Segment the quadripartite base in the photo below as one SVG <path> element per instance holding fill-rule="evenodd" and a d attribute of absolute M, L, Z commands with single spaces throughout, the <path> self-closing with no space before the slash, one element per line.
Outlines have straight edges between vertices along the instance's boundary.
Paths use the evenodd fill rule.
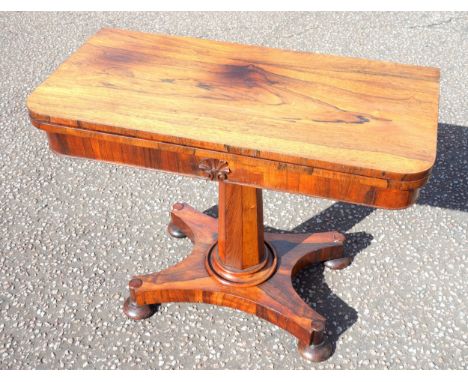
<path fill-rule="evenodd" d="M 309 234 L 287 234 L 265 233 L 265 241 L 274 253 L 275 259 L 274 269 L 263 282 L 253 285 L 238 285 L 234 283 L 224 282 L 214 275 L 207 264 L 207 256 L 216 244 L 218 227 L 216 219 L 202 213 L 183 203 L 176 203 L 172 209 L 169 233 L 177 231 L 176 237 L 188 237 L 194 245 L 191 254 L 181 262 L 161 272 L 136 276 L 129 282 L 130 296 L 125 303 L 124 311 L 127 316 L 133 319 L 144 319 L 155 313 L 157 304 L 168 302 L 190 302 L 214 304 L 238 309 L 265 319 L 287 331 L 298 338 L 298 349 L 302 356 L 311 361 L 323 361 L 331 356 L 332 348 L 324 337 L 325 319 L 302 300 L 293 287 L 292 278 L 299 270 L 309 265 L 321 262 L 333 269 L 341 269 L 350 264 L 352 259 L 343 257 L 344 236 L 337 232 L 332 232 Z"/>

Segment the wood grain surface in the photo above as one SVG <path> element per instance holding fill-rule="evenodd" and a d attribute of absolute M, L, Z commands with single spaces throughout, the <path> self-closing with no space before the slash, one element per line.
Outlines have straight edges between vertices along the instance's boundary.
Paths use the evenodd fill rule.
<path fill-rule="evenodd" d="M 93 36 L 30 95 L 27 102 L 31 117 L 38 125 L 47 122 L 60 126 L 74 127 L 215 151 L 276 161 L 319 169 L 388 180 L 412 181 L 426 179 L 435 161 L 438 111 L 439 69 L 359 59 L 290 51 L 183 37 L 166 36 L 112 29 L 103 29 Z"/>
<path fill-rule="evenodd" d="M 240 186 L 219 182 L 219 195 L 218 212 L 219 222 L 218 227 L 219 231 L 217 249 L 220 261 L 224 266 L 242 270 L 256 266 L 262 262 L 264 258 L 264 232 L 263 215 L 262 190 L 257 188 L 251 187 Z"/>

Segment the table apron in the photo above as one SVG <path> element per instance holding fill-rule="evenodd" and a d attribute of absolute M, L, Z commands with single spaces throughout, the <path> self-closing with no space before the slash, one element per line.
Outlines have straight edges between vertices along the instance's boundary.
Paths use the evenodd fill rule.
<path fill-rule="evenodd" d="M 138 138 L 68 127 L 32 120 L 35 126 L 47 132 L 50 148 L 55 152 L 60 154 L 165 171 L 231 183 L 331 199 L 386 209 L 398 209 L 407 207 L 415 202 L 419 189 L 427 182 L 427 178 L 414 181 L 399 181 L 368 177 L 306 166 L 251 157 Z"/>

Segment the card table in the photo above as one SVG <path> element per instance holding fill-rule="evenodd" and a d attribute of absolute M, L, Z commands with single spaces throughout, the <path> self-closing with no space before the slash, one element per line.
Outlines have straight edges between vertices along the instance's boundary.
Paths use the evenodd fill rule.
<path fill-rule="evenodd" d="M 299 297 L 292 285 L 292 277 L 303 267 L 319 263 L 331 269 L 341 269 L 351 264 L 352 258 L 343 252 L 345 236 L 338 232 L 304 234 L 263 232 L 262 188 L 325 198 L 387 209 L 402 209 L 415 202 L 419 190 L 428 180 L 436 155 L 439 83 L 439 70 L 434 68 L 245 45 L 192 38 L 161 35 L 114 29 L 102 29 L 74 53 L 28 97 L 27 105 L 32 124 L 46 132 L 51 150 L 61 154 L 166 171 L 207 179 L 219 184 L 219 217 L 215 219 L 181 202 L 172 207 L 168 231 L 175 238 L 189 238 L 193 244 L 193 251 L 180 263 L 156 273 L 134 276 L 129 283 L 129 296 L 124 305 L 125 315 L 136 320 L 145 319 L 154 314 L 159 304 L 169 302 L 207 303 L 235 308 L 267 320 L 297 337 L 299 353 L 310 361 L 323 361 L 331 355 L 332 349 L 324 334 L 326 320 Z"/>

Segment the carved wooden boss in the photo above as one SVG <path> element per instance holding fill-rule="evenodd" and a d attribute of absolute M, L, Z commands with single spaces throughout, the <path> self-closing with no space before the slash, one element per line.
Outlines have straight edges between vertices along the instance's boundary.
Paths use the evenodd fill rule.
<path fill-rule="evenodd" d="M 321 262 L 331 269 L 342 269 L 353 260 L 343 254 L 344 236 L 337 232 L 306 234 L 279 234 L 263 233 L 262 188 L 310 195 L 389 209 L 406 208 L 414 202 L 421 187 L 426 183 L 435 159 L 438 111 L 439 69 L 316 54 L 295 52 L 190 38 L 157 35 L 105 28 L 93 36 L 30 95 L 27 103 L 32 123 L 47 133 L 51 149 L 57 153 L 164 170 L 210 179 L 219 183 L 219 219 L 209 217 L 180 202 L 173 206 L 168 231 L 174 237 L 188 237 L 194 244 L 192 253 L 178 264 L 164 271 L 135 277 L 129 282 L 130 294 L 124 305 L 125 314 L 134 319 L 149 318 L 155 311 L 157 304 L 168 302 L 202 302 L 236 308 L 270 321 L 297 337 L 300 354 L 311 360 L 320 361 L 330 357 L 331 347 L 324 337 L 325 319 L 303 302 L 292 287 L 291 277 L 302 267 Z"/>

